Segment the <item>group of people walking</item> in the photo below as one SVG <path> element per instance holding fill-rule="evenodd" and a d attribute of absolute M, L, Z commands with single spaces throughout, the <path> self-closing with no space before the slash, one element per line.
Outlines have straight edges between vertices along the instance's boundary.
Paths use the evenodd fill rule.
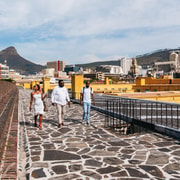
<path fill-rule="evenodd" d="M 63 80 L 59 80 L 58 85 L 53 90 L 51 95 L 51 99 L 52 105 L 56 107 L 57 111 L 58 126 L 59 128 L 64 125 L 64 115 L 66 111 L 66 105 L 68 104 L 69 108 L 70 106 L 70 100 L 67 88 L 64 86 L 64 82 Z M 39 129 L 43 130 L 42 129 L 42 123 L 44 111 L 44 101 L 47 96 L 47 94 L 43 95 L 43 93 L 41 89 L 39 84 L 37 84 L 33 87 L 34 91 L 31 93 L 30 104 L 30 112 L 32 109 L 32 105 L 34 105 L 34 126 L 38 126 L 37 121 L 38 115 L 39 117 Z M 93 96 L 93 90 L 90 86 L 90 82 L 88 81 L 87 81 L 85 86 L 81 89 L 80 96 L 80 103 L 83 107 L 83 114 L 82 121 L 83 125 L 85 123 L 88 125 L 90 125 L 90 118 L 91 98 L 95 106 L 94 94 Z"/>

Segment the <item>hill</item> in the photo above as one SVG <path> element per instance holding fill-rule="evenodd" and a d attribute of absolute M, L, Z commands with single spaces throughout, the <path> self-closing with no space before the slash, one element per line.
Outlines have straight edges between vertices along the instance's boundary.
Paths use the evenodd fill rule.
<path fill-rule="evenodd" d="M 141 55 L 136 56 L 137 64 L 142 66 L 146 66 L 148 65 L 152 66 L 155 62 L 159 62 L 168 61 L 169 59 L 169 55 L 171 51 L 173 51 L 180 50 L 180 48 L 176 48 L 178 49 L 162 49 L 149 53 L 148 53 Z M 120 63 L 119 60 L 112 60 L 108 61 L 103 61 L 95 62 L 84 64 L 77 64 L 75 65 L 81 67 L 86 68 L 95 68 L 96 66 L 103 65 L 113 65 L 117 66 L 121 64 Z"/>
<path fill-rule="evenodd" d="M 14 47 L 9 47 L 1 51 L 0 52 L 0 63 L 4 64 L 4 60 L 6 59 L 7 61 L 7 65 L 11 68 L 9 69 L 14 69 L 18 72 L 25 75 L 30 74 L 35 74 L 36 72 L 40 72 L 41 70 L 45 68 L 45 66 L 40 65 L 33 63 L 28 60 L 27 60 L 19 55 Z"/>

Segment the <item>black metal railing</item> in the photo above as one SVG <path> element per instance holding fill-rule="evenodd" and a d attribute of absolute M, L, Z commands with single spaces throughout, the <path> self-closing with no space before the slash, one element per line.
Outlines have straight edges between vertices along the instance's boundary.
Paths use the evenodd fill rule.
<path fill-rule="evenodd" d="M 137 132 L 147 130 L 145 129 L 155 130 L 157 125 L 158 126 L 169 128 L 173 131 L 180 131 L 180 104 L 176 103 L 172 103 L 155 101 L 146 100 L 114 96 L 101 94 L 94 94 L 95 100 L 95 106 L 92 105 L 92 108 L 101 112 L 105 114 L 105 127 L 113 129 L 123 133 L 124 134 Z M 79 103 L 78 99 L 73 102 Z"/>

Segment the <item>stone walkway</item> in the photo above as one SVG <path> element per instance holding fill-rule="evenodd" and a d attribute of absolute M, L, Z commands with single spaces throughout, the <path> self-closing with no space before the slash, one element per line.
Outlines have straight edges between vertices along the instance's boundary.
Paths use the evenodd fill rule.
<path fill-rule="evenodd" d="M 130 136 L 118 136 L 109 132 L 103 128 L 104 122 L 104 115 L 92 110 L 91 113 L 91 126 L 81 124 L 82 111 L 82 107 L 77 104 L 72 104 L 70 108 L 67 108 L 67 112 L 65 118 L 65 125 L 61 128 L 57 128 L 57 116 L 55 107 L 51 106 L 50 99 L 47 99 L 49 106 L 49 111 L 44 115 L 43 126 L 43 130 L 39 130 L 38 128 L 33 126 L 33 116 L 31 111 L 29 113 L 30 91 L 24 90 L 20 90 L 20 98 L 19 133 L 19 151 L 18 172 L 20 180 L 28 179 L 51 180 L 69 180 L 74 179 L 78 180 L 105 179 L 111 180 L 122 179 L 132 179 L 136 180 L 147 179 L 180 179 L 180 142 L 168 137 L 155 133 L 150 133 L 138 134 Z"/>

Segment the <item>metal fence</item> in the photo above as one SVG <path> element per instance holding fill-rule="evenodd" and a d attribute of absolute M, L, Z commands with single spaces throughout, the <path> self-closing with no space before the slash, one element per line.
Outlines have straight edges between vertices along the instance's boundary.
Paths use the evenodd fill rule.
<path fill-rule="evenodd" d="M 91 106 L 92 108 L 101 112 L 105 114 L 105 127 L 119 132 L 123 134 L 133 133 L 140 132 L 148 130 L 153 130 L 170 135 L 175 132 L 177 134 L 171 136 L 178 136 L 180 139 L 180 104 L 176 103 L 173 103 L 154 101 L 137 99 L 122 97 L 100 94 L 94 94 L 95 100 L 95 106 Z M 74 102 L 79 103 L 79 100 L 73 100 Z"/>

